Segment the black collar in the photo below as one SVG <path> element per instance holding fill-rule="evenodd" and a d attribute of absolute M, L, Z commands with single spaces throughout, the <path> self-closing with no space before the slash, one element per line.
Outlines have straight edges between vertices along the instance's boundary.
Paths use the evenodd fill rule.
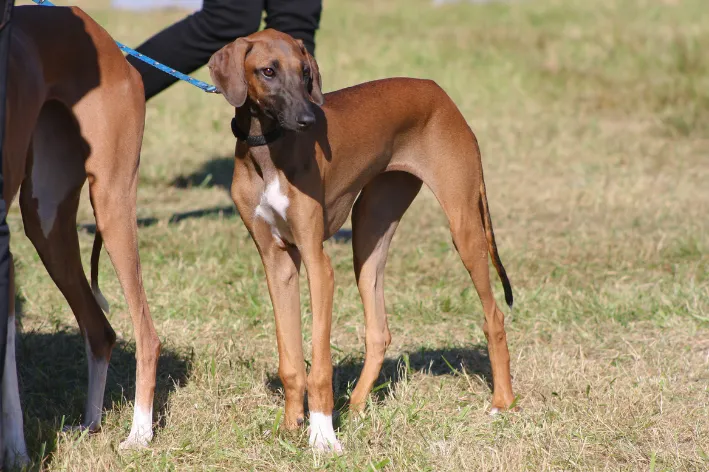
<path fill-rule="evenodd" d="M 274 142 L 282 136 L 283 132 L 282 127 L 276 127 L 271 131 L 264 135 L 254 135 L 256 136 L 249 135 L 238 127 L 236 118 L 233 118 L 231 122 L 231 128 L 234 135 L 237 139 L 247 142 L 245 143 L 251 147 L 258 146 L 262 146 Z"/>

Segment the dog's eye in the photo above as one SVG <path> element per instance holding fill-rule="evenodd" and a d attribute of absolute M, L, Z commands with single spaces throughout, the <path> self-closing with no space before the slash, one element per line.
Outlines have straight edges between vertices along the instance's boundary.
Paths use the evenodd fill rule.
<path fill-rule="evenodd" d="M 275 76 L 275 70 L 271 68 L 266 68 L 262 70 L 262 74 L 266 77 L 269 78 L 271 78 Z"/>
<path fill-rule="evenodd" d="M 308 67 L 304 67 L 303 70 L 303 77 L 305 80 L 309 79 L 310 75 L 310 70 Z"/>

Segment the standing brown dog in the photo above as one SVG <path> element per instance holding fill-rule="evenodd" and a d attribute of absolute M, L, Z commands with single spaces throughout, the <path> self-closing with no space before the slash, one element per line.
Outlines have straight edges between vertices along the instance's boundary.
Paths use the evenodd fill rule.
<path fill-rule="evenodd" d="M 152 413 L 156 371 L 160 343 L 154 328 L 143 287 L 138 250 L 136 208 L 139 157 L 146 111 L 141 76 L 129 65 L 109 34 L 80 9 L 24 6 L 14 10 L 7 96 L 7 128 L 3 166 L 5 204 L 9 206 L 19 189 L 19 201 L 25 230 L 51 277 L 70 305 L 86 343 L 89 377 L 86 411 L 81 428 L 94 431 L 100 428 L 107 368 L 116 336 L 103 312 L 109 308 L 98 288 L 98 261 L 103 239 L 123 289 L 134 326 L 137 349 L 137 378 L 134 417 L 130 435 L 121 447 L 144 446 L 152 437 Z M 9 463 L 27 461 L 14 355 L 15 317 L 11 306 L 4 377 L 2 382 L 4 449 Z M 97 228 L 91 263 L 92 285 L 88 283 L 82 265 L 76 226 L 76 218 L 81 189 L 87 177 Z"/>
<path fill-rule="evenodd" d="M 333 400 L 330 343 L 334 274 L 322 244 L 342 226 L 352 208 L 353 243 L 355 273 L 364 307 L 366 327 L 366 356 L 363 371 L 350 400 L 352 407 L 362 408 L 382 365 L 391 338 L 385 311 L 383 278 L 388 248 L 398 222 L 425 182 L 435 194 L 448 218 L 453 240 L 483 304 L 494 386 L 492 411 L 509 407 L 513 401 L 504 318 L 495 301 L 489 280 L 488 251 L 502 281 L 508 305 L 512 306 L 512 290 L 497 252 L 486 196 L 479 148 L 475 136 L 451 99 L 433 81 L 397 78 L 366 83 L 322 96 L 318 66 L 300 42 L 283 33 L 267 30 L 236 41 L 216 53 L 209 62 L 212 79 L 227 101 L 236 108 L 232 129 L 237 138 L 232 197 L 262 257 L 275 314 L 279 355 L 279 374 L 283 382 L 286 400 L 285 426 L 292 429 L 304 421 L 304 395 L 307 385 L 310 414 L 310 444 L 320 450 L 342 450 L 332 427 Z M 313 313 L 312 367 L 307 380 L 302 347 L 298 278 L 301 261 L 306 265 Z"/>

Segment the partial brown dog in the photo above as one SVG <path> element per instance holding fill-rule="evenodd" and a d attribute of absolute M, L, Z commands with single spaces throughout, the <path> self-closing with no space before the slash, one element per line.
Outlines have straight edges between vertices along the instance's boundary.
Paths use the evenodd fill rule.
<path fill-rule="evenodd" d="M 101 308 L 108 311 L 108 305 L 98 289 L 98 261 L 103 239 L 122 287 L 134 325 L 137 348 L 137 380 L 133 426 L 123 447 L 145 445 L 152 437 L 152 407 L 160 343 L 154 328 L 143 287 L 138 251 L 136 205 L 139 160 L 145 117 L 145 102 L 140 75 L 129 65 L 109 34 L 80 9 L 25 6 L 14 9 L 7 95 L 7 121 L 3 165 L 5 203 L 9 206 L 18 192 L 25 232 L 32 242 L 51 277 L 70 305 L 86 342 L 89 376 L 86 410 L 81 427 L 93 431 L 100 429 L 107 368 L 116 336 Z M 14 354 L 15 316 L 11 306 L 5 373 L 2 384 L 4 417 L 3 426 L 4 449 L 8 463 L 27 462 Z M 83 270 L 76 227 L 76 217 L 81 189 L 87 177 L 97 228 L 91 263 L 92 283 L 90 287 Z"/>
<path fill-rule="evenodd" d="M 330 262 L 322 244 L 342 226 L 352 209 L 354 270 L 364 307 L 366 330 L 366 355 L 363 371 L 350 399 L 352 408 L 361 409 L 380 371 L 391 338 L 385 310 L 383 281 L 387 252 L 398 222 L 425 182 L 435 194 L 449 220 L 453 240 L 481 300 L 485 316 L 484 332 L 487 337 L 493 376 L 492 412 L 509 407 L 513 400 L 504 318 L 495 301 L 489 278 L 488 251 L 502 281 L 507 303 L 512 306 L 512 291 L 496 247 L 485 191 L 480 153 L 476 138 L 452 100 L 433 81 L 398 78 L 371 82 L 323 95 L 318 65 L 299 41 L 271 29 L 237 40 L 214 54 L 209 64 L 213 82 L 236 111 L 231 128 L 237 137 L 232 197 L 262 257 L 275 315 L 279 355 L 279 373 L 285 389 L 285 427 L 294 428 L 304 421 L 304 394 L 307 386 L 310 415 L 310 444 L 321 450 L 342 450 L 332 427 L 333 398 L 330 341 L 334 280 Z M 301 261 L 306 265 L 313 313 L 312 366 L 307 379 L 302 347 L 298 278 Z"/>

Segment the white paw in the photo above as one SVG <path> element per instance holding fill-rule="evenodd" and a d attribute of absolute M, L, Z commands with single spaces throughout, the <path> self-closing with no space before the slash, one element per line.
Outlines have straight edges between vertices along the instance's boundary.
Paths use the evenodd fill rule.
<path fill-rule="evenodd" d="M 121 450 L 134 450 L 147 448 L 152 438 L 152 434 L 148 435 L 143 435 L 131 434 L 127 439 L 120 443 L 119 448 Z"/>
<path fill-rule="evenodd" d="M 489 414 L 490 416 L 494 416 L 498 414 L 501 410 L 500 409 L 496 407 L 492 407 L 490 410 Z"/>
<path fill-rule="evenodd" d="M 314 439 L 316 440 L 311 440 L 310 443 L 311 446 L 315 451 L 325 453 L 332 453 L 339 454 L 343 453 L 343 448 L 338 440 L 336 440 L 333 442 L 322 440 L 319 438 Z"/>
<path fill-rule="evenodd" d="M 321 452 L 329 452 L 342 453 L 343 449 L 335 434 L 332 423 L 332 419 L 331 415 L 326 415 L 322 413 L 315 412 L 311 412 L 310 417 L 310 430 L 309 443 L 312 448 Z"/>
<path fill-rule="evenodd" d="M 137 405 L 134 410 L 133 422 L 129 436 L 119 445 L 119 449 L 123 450 L 134 449 L 139 449 L 146 448 L 152 439 L 153 438 L 152 423 L 152 408 L 148 409 L 144 409 Z"/>

